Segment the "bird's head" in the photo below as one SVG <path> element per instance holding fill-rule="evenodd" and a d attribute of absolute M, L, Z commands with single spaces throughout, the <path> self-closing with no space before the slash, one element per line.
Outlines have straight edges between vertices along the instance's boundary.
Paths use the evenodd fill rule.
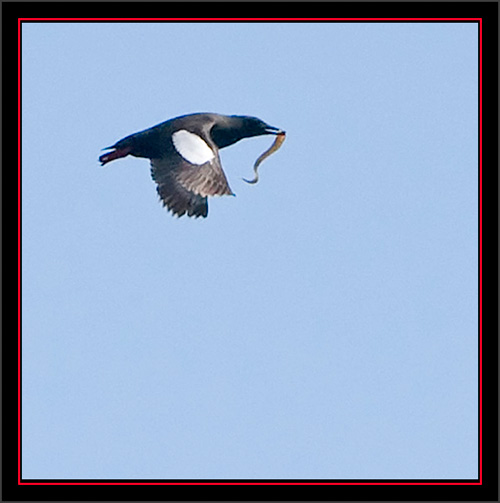
<path fill-rule="evenodd" d="M 270 125 L 259 119 L 255 117 L 247 116 L 231 116 L 240 123 L 240 129 L 245 133 L 245 137 L 250 137 L 271 134 L 277 135 L 280 134 L 285 134 L 285 132 L 279 128 Z"/>
<path fill-rule="evenodd" d="M 243 116 L 234 115 L 230 116 L 225 116 L 223 121 L 219 121 L 211 130 L 212 137 L 219 148 L 221 148 L 235 143 L 241 139 L 270 134 L 277 135 L 284 135 L 285 131 L 270 125 L 259 119 L 251 116 Z"/>

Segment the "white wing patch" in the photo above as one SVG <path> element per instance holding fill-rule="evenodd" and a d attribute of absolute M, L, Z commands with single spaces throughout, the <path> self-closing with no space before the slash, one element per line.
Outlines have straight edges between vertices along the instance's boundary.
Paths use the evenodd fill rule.
<path fill-rule="evenodd" d="M 211 160 L 215 157 L 214 153 L 205 141 L 199 136 L 186 130 L 178 130 L 172 134 L 172 140 L 175 148 L 180 155 L 186 160 L 192 164 L 201 165 Z"/>

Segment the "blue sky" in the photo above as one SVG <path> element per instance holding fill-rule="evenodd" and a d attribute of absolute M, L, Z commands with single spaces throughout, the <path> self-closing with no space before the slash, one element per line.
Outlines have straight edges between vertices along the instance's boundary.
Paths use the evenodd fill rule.
<path fill-rule="evenodd" d="M 23 478 L 477 478 L 478 125 L 477 24 L 297 23 L 220 24 L 24 23 L 22 37 Z M 130 157 L 99 167 L 100 150 L 127 135 L 181 114 L 204 111 L 255 116 L 288 132 L 283 147 L 261 165 L 259 184 L 247 186 L 255 159 L 271 145 L 272 137 L 248 139 L 221 151 L 222 163 L 236 197 L 210 199 L 208 219 L 173 218 L 159 203 L 147 160 Z"/>

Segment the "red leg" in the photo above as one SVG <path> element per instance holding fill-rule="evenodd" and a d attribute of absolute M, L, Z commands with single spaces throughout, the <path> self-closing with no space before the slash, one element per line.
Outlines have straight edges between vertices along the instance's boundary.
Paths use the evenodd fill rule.
<path fill-rule="evenodd" d="M 127 156 L 130 152 L 132 148 L 128 147 L 127 148 L 117 149 L 102 155 L 99 158 L 100 163 L 103 165 L 113 160 Z"/>

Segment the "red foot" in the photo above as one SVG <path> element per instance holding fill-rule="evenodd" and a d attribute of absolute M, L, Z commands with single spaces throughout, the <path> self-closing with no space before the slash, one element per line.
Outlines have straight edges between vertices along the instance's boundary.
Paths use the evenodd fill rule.
<path fill-rule="evenodd" d="M 109 162 L 113 160 L 127 156 L 130 152 L 131 148 L 121 148 L 123 149 L 118 149 L 114 150 L 111 152 L 104 154 L 99 157 L 99 162 L 100 160 L 102 166 Z"/>

